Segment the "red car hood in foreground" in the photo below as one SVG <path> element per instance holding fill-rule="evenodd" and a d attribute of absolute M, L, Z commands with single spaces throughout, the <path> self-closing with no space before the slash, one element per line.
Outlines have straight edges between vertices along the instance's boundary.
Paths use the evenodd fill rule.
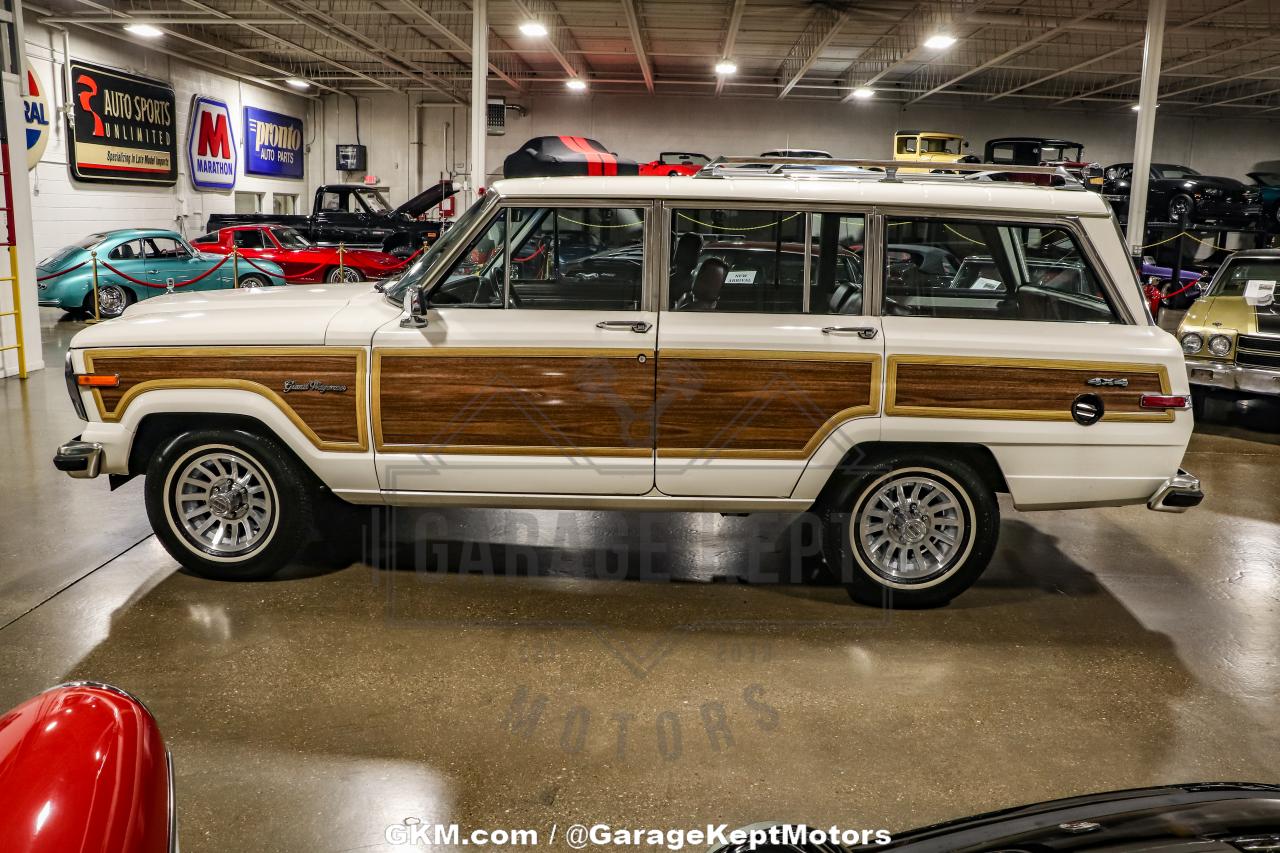
<path fill-rule="evenodd" d="M 168 752 L 153 717 L 140 702 L 117 688 L 90 682 L 76 682 L 51 689 L 0 716 L 0 850 L 28 853 L 166 853 L 177 848 Z"/>

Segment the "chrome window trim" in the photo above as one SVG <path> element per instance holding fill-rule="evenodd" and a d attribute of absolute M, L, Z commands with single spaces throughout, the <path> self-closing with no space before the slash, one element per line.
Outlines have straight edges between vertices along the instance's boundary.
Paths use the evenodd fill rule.
<path fill-rule="evenodd" d="M 1128 304 L 1123 298 L 1109 267 L 1102 261 L 1091 241 L 1082 229 L 1079 216 L 1040 216 L 1014 212 L 1007 214 L 992 210 L 976 211 L 944 207 L 893 206 L 879 209 L 886 216 L 904 216 L 912 218 L 981 221 L 993 222 L 997 224 L 1060 228 L 1070 233 L 1088 263 L 1090 271 L 1099 281 L 1107 295 L 1107 301 L 1119 322 L 1115 325 L 1141 325 L 1133 315 Z M 884 243 L 887 247 L 887 232 Z"/>
<path fill-rule="evenodd" d="M 813 216 L 811 211 L 804 209 L 804 248 L 802 264 L 802 299 L 801 314 L 810 314 L 812 283 L 811 279 L 812 233 Z"/>
<path fill-rule="evenodd" d="M 882 317 L 882 296 L 884 291 L 886 227 L 884 213 L 878 208 L 873 208 L 864 221 L 863 290 L 863 317 Z"/>

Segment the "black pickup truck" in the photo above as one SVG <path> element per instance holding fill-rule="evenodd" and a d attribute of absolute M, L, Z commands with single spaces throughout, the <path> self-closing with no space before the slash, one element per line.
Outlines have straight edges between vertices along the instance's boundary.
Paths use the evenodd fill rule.
<path fill-rule="evenodd" d="M 362 184 L 339 184 L 323 185 L 316 190 L 312 214 L 307 215 L 261 214 L 211 214 L 205 228 L 210 233 L 229 226 L 271 224 L 284 225 L 295 229 L 319 245 L 337 245 L 341 243 L 353 247 L 374 247 L 401 256 L 410 255 L 425 243 L 432 243 L 445 227 L 443 222 L 418 218 L 458 191 L 450 181 L 441 181 L 395 209 L 386 200 L 386 189 Z"/>

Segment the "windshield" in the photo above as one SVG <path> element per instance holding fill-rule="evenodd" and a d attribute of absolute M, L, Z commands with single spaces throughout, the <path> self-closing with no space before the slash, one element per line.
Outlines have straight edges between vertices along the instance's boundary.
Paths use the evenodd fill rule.
<path fill-rule="evenodd" d="M 382 192 L 369 189 L 364 189 L 359 192 L 360 197 L 364 202 L 370 211 L 376 214 L 383 214 L 389 212 L 391 208 Z"/>
<path fill-rule="evenodd" d="M 1219 277 L 1213 289 L 1212 296 L 1238 297 L 1244 296 L 1246 287 L 1249 281 L 1274 282 L 1280 281 L 1280 257 L 1261 259 L 1241 259 L 1230 261 Z"/>
<path fill-rule="evenodd" d="M 1172 165 L 1156 165 L 1155 168 L 1158 177 L 1165 179 L 1180 179 L 1190 177 L 1198 177 L 1200 173 L 1187 167 Z"/>
<path fill-rule="evenodd" d="M 424 283 L 426 276 L 438 259 L 449 254 L 462 239 L 472 224 L 496 203 L 496 196 L 488 196 L 474 204 L 424 252 L 400 276 L 386 280 L 383 288 L 389 299 L 399 303 L 403 301 L 404 295 L 410 287 L 419 286 Z M 491 203 L 485 203 L 489 197 L 495 200 Z"/>
<path fill-rule="evenodd" d="M 292 228 L 272 228 L 272 233 L 275 238 L 282 248 L 291 249 L 310 248 L 313 244 L 299 232 Z"/>
<path fill-rule="evenodd" d="M 1276 187 L 1280 186 L 1280 173 L 1255 173 L 1252 177 L 1256 180 L 1259 185 L 1270 187 Z"/>
<path fill-rule="evenodd" d="M 1041 159 L 1045 162 L 1057 162 L 1061 161 L 1078 162 L 1083 159 L 1083 148 L 1080 146 L 1060 146 L 1046 145 L 1041 150 Z"/>

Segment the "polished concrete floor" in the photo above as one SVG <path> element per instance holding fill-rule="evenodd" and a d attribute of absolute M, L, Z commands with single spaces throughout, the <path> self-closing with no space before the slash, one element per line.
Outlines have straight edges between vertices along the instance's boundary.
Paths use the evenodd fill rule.
<path fill-rule="evenodd" d="M 105 680 L 134 691 L 154 710 L 174 755 L 183 852 L 384 850 L 384 827 L 411 817 L 484 828 L 601 822 L 638 827 L 783 819 L 893 829 L 1029 801 L 1096 790 L 1194 780 L 1280 780 L 1280 407 L 1214 407 L 1194 437 L 1185 465 L 1203 478 L 1208 498 L 1196 512 L 1171 516 L 1136 508 L 1005 515 L 1000 548 L 980 584 L 945 610 L 889 613 L 853 606 L 841 589 L 811 581 L 808 530 L 786 518 L 535 512 L 401 512 L 390 518 L 357 517 L 272 583 L 209 582 L 181 573 L 148 533 L 137 480 L 110 494 L 104 482 L 71 482 L 48 464 L 56 444 L 77 431 L 60 376 L 61 350 L 76 325 L 45 314 L 49 371 L 1 384 L 6 440 L 0 471 L 0 707 L 71 677 Z"/>

